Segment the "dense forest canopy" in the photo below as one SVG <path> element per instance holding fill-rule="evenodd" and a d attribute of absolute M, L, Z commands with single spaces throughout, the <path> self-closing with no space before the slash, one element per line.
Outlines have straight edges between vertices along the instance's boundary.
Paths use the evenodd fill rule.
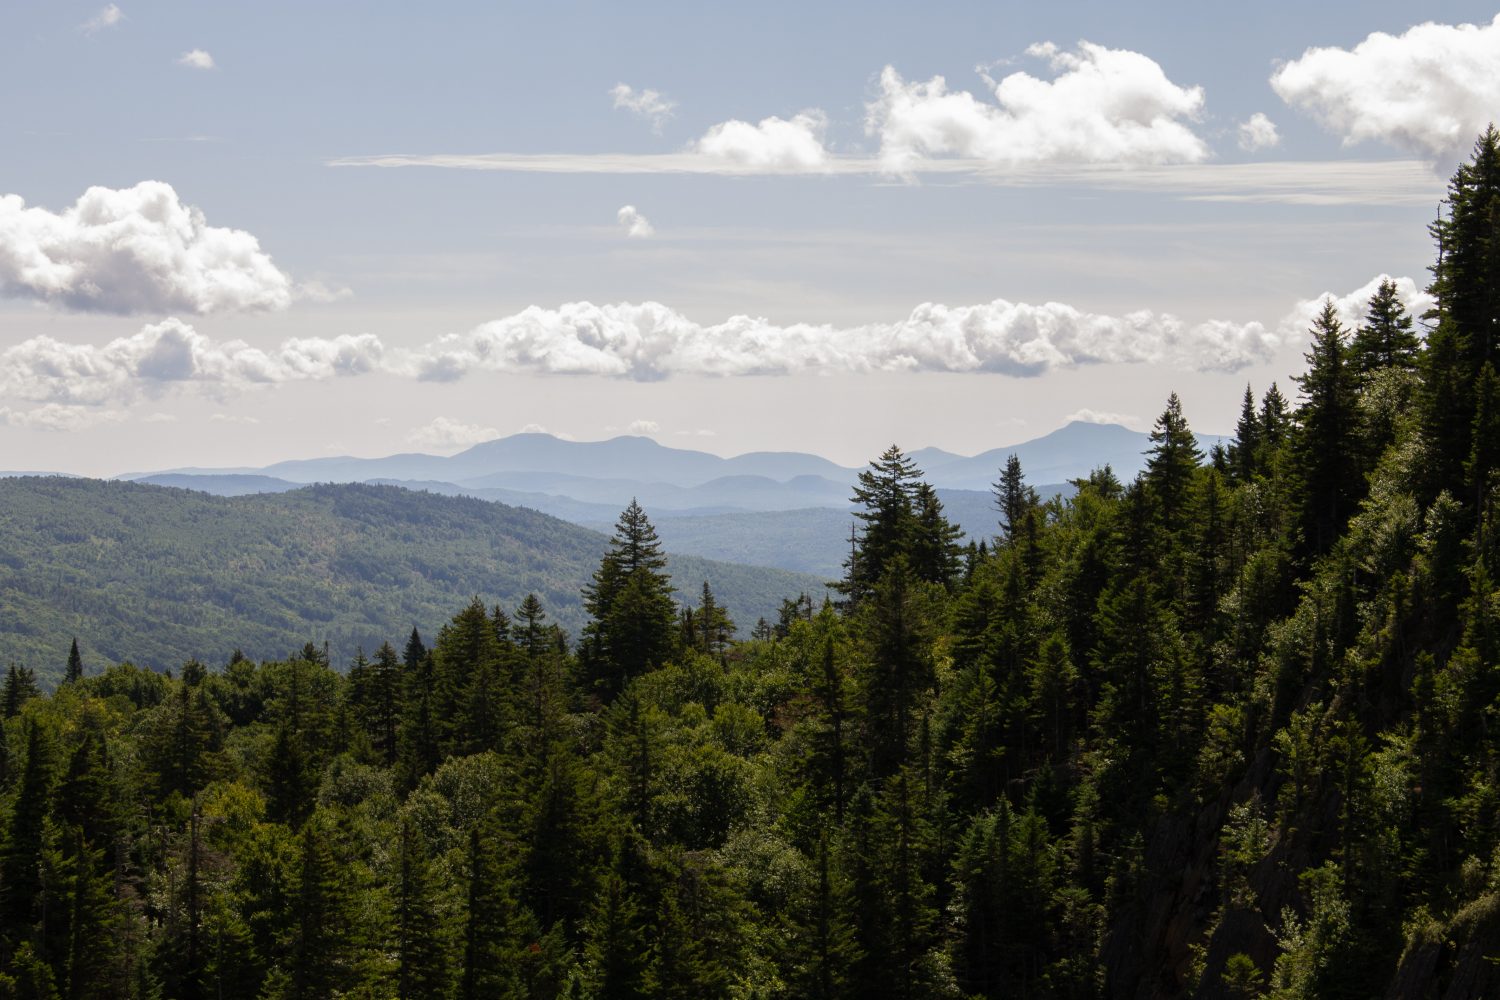
<path fill-rule="evenodd" d="M 46 689 L 61 678 L 71 640 L 77 639 L 84 658 L 95 665 L 126 660 L 159 670 L 175 668 L 190 657 L 221 664 L 236 649 L 257 660 L 285 657 L 311 640 L 343 665 L 362 645 L 368 652 L 400 629 L 434 630 L 475 593 L 509 608 L 535 592 L 553 619 L 575 637 L 587 621 L 580 592 L 608 545 L 608 537 L 524 508 L 385 486 L 328 483 L 278 494 L 226 497 L 119 481 L 29 477 L 0 479 L 0 661 L 32 668 Z M 774 616 L 784 596 L 805 590 L 822 596 L 824 578 L 704 559 L 673 552 L 669 570 L 689 595 L 705 580 L 752 625 L 760 615 Z"/>
<path fill-rule="evenodd" d="M 1175 395 L 1156 421 L 1147 469 L 1129 483 L 1100 468 L 1067 497 L 1040 499 L 1017 461 L 997 470 L 995 542 L 961 548 L 937 496 L 899 447 L 873 460 L 856 485 L 861 527 L 835 603 L 793 598 L 736 643 L 733 607 L 706 585 L 673 599 L 655 528 L 632 504 L 582 594 L 588 622 L 572 645 L 535 594 L 498 608 L 475 599 L 432 635 L 392 630 L 388 642 L 335 666 L 312 644 L 291 659 L 184 665 L 172 676 L 74 659 L 51 696 L 20 668 L 5 676 L 0 771 L 0 990 L 22 997 L 1411 997 L 1478 998 L 1500 993 L 1500 758 L 1492 731 L 1500 711 L 1500 551 L 1494 525 L 1500 442 L 1500 386 L 1492 354 L 1500 322 L 1500 139 L 1490 130 L 1454 178 L 1436 236 L 1432 315 L 1412 318 L 1387 284 L 1353 330 L 1329 307 L 1316 316 L 1295 393 L 1247 390 L 1233 443 L 1204 454 Z"/>

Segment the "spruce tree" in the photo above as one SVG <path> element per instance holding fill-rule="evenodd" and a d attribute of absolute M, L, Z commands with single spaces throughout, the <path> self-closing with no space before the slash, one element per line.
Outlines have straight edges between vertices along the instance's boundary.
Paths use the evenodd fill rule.
<path fill-rule="evenodd" d="M 1230 451 L 1230 467 L 1235 479 L 1241 482 L 1250 482 L 1257 470 L 1257 456 L 1261 449 L 1261 423 L 1257 414 L 1255 400 L 1251 387 L 1247 384 L 1243 399 L 1241 413 L 1235 428 L 1235 439 Z"/>
<path fill-rule="evenodd" d="M 482 1000 L 493 997 L 518 995 L 520 987 L 519 965 L 524 944 L 519 938 L 522 921 L 517 909 L 513 880 L 498 824 L 488 819 L 470 831 L 468 850 L 468 882 L 463 933 L 464 950 L 459 992 L 460 1000 Z"/>
<path fill-rule="evenodd" d="M 916 486 L 913 501 L 913 515 L 908 545 L 909 559 L 913 571 L 918 578 L 927 582 L 951 586 L 959 576 L 962 551 L 959 541 L 964 532 L 947 519 L 935 489 L 923 481 Z"/>
<path fill-rule="evenodd" d="M 1020 530 L 1027 512 L 1039 503 L 1039 498 L 1034 488 L 1027 486 L 1019 457 L 1014 454 L 1010 454 L 998 480 L 992 488 L 996 499 L 996 506 L 1000 513 L 1001 538 L 1012 541 Z"/>
<path fill-rule="evenodd" d="M 852 604 L 867 597 L 895 560 L 908 554 L 916 490 L 921 474 L 913 461 L 904 454 L 898 446 L 892 445 L 858 474 L 852 500 L 859 508 L 854 515 L 863 525 L 849 559 L 845 564 L 846 575 L 839 587 Z"/>
<path fill-rule="evenodd" d="M 83 665 L 76 637 L 73 637 L 62 683 L 67 684 L 75 683 L 81 680 L 83 676 Z"/>
<path fill-rule="evenodd" d="M 1166 408 L 1156 422 L 1150 434 L 1152 446 L 1147 453 L 1145 480 L 1159 511 L 1162 525 L 1168 533 L 1174 533 L 1184 527 L 1193 475 L 1203 456 L 1183 414 L 1179 397 L 1175 392 L 1169 395 Z"/>
<path fill-rule="evenodd" d="M 0 965 L 10 959 L 22 943 L 30 939 L 39 917 L 42 887 L 41 865 L 45 848 L 45 837 L 53 777 L 51 740 L 42 723 L 34 719 L 25 728 L 25 762 L 0 851 Z"/>
<path fill-rule="evenodd" d="M 423 1000 L 447 995 L 449 980 L 449 958 L 443 934 L 442 918 L 438 910 L 438 892 L 424 838 L 412 819 L 408 817 L 401 821 L 398 863 L 398 880 L 395 889 L 395 920 L 397 971 L 397 995 L 400 1000 Z"/>
<path fill-rule="evenodd" d="M 579 653 L 594 689 L 609 700 L 619 693 L 630 679 L 665 663 L 674 651 L 674 623 L 677 617 L 671 596 L 673 590 L 656 532 L 639 503 L 633 500 L 619 519 L 610 547 L 582 596 L 591 619 L 584 629 Z"/>
<path fill-rule="evenodd" d="M 1305 551 L 1315 556 L 1327 551 L 1365 493 L 1358 434 L 1357 381 L 1347 362 L 1346 334 L 1330 298 L 1312 323 L 1312 347 L 1304 356 L 1308 370 L 1296 379 L 1304 399 L 1296 414 L 1299 428 L 1296 452 L 1298 470 L 1303 486 L 1303 540 Z"/>
<path fill-rule="evenodd" d="M 1356 330 L 1350 347 L 1349 362 L 1357 377 L 1366 379 L 1376 372 L 1393 369 L 1407 371 L 1416 371 L 1421 344 L 1413 329 L 1413 321 L 1400 297 L 1399 290 L 1394 281 L 1386 277 L 1368 302 L 1364 324 Z"/>

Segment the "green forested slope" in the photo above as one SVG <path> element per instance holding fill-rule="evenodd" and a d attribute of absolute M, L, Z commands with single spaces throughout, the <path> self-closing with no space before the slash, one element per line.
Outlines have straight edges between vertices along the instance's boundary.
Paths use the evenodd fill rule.
<path fill-rule="evenodd" d="M 1248 390 L 1233 442 L 1203 453 L 1175 394 L 1156 421 L 1145 469 L 1128 483 L 1102 470 L 1044 502 L 1009 461 L 1001 481 L 997 545 L 967 551 L 913 462 L 894 446 L 870 463 L 855 486 L 861 530 L 835 606 L 794 603 L 738 644 L 713 592 L 675 608 L 654 529 L 632 505 L 589 579 L 579 640 L 568 644 L 535 599 L 494 612 L 473 600 L 426 640 L 393 623 L 385 645 L 341 671 L 312 646 L 289 659 L 186 667 L 175 677 L 77 662 L 50 696 L 17 669 L 0 686 L 0 997 L 585 998 L 972 1000 L 1115 998 L 1481 1000 L 1500 996 L 1500 474 L 1499 284 L 1500 135 L 1490 131 L 1454 182 L 1437 234 L 1436 305 L 1424 345 L 1392 282 L 1383 283 L 1352 330 L 1330 304 L 1314 319 L 1295 397 Z M 346 530 L 397 519 L 366 500 L 406 503 L 399 493 L 308 491 L 313 506 L 350 496 Z M 90 553 L 105 544 L 75 531 L 54 540 Z M 96 505 L 123 517 L 117 496 L 95 484 Z"/>
<path fill-rule="evenodd" d="M 530 591 L 538 594 L 555 620 L 574 633 L 584 623 L 579 594 L 605 548 L 605 537 L 532 511 L 476 500 L 361 485 L 317 486 L 285 493 L 219 498 L 196 492 L 119 482 L 56 478 L 0 479 L 0 661 L 33 667 L 44 680 L 61 673 L 72 636 L 93 665 L 121 660 L 172 669 L 191 656 L 221 664 L 236 647 L 253 658 L 283 656 L 307 642 L 326 643 L 341 662 L 361 644 L 370 649 L 403 627 L 433 628 L 472 595 L 511 608 Z M 782 600 L 810 587 L 821 596 L 823 580 L 764 568 L 736 566 L 685 556 L 670 561 L 681 591 L 692 597 L 706 578 L 747 630 L 761 616 L 774 616 Z"/>

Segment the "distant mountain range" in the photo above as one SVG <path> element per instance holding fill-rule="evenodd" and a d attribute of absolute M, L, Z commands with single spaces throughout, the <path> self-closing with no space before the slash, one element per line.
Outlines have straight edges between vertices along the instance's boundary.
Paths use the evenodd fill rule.
<path fill-rule="evenodd" d="M 391 485 L 449 496 L 467 496 L 532 509 L 582 525 L 607 529 L 630 499 L 638 499 L 677 552 L 837 577 L 847 551 L 851 487 L 860 471 L 816 455 L 794 452 L 757 452 L 726 458 L 700 451 L 668 447 L 646 437 L 624 436 L 602 441 L 580 442 L 527 432 L 479 444 L 450 457 L 409 453 L 377 458 L 336 457 L 281 462 L 261 468 L 187 468 L 121 477 L 148 484 L 193 489 L 221 496 L 285 492 L 306 484 L 360 482 Z M 1067 483 L 1107 464 L 1127 481 L 1143 468 L 1150 435 L 1119 426 L 1076 421 L 1039 438 L 967 457 L 931 447 L 910 453 L 928 481 L 937 487 L 950 517 L 973 539 L 989 538 L 997 528 L 990 489 L 1010 454 L 1016 454 L 1028 479 L 1046 497 L 1071 490 Z M 1220 438 L 1199 437 L 1205 451 Z"/>

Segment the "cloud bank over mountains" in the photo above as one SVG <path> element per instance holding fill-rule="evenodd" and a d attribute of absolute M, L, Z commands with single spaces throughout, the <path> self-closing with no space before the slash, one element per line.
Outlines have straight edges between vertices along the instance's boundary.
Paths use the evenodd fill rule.
<path fill-rule="evenodd" d="M 291 304 L 294 289 L 290 278 L 277 268 L 253 235 L 242 230 L 210 226 L 200 210 L 183 203 L 169 183 L 146 181 L 125 189 L 90 187 L 72 206 L 60 212 L 29 206 L 18 195 L 0 195 L 0 295 L 34 299 L 76 310 L 120 314 L 212 313 L 235 310 L 280 310 Z"/>
<path fill-rule="evenodd" d="M 603 377 L 648 382 L 678 377 L 720 377 L 891 372 L 988 373 L 1023 378 L 1091 365 L 1154 364 L 1190 371 L 1227 372 L 1270 361 L 1283 346 L 1303 337 L 1325 298 L 1333 298 L 1341 319 L 1351 328 L 1361 323 L 1366 303 L 1385 274 L 1344 295 L 1322 295 L 1299 302 L 1276 324 L 1214 320 L 1191 324 L 1171 314 L 1146 310 L 1116 316 L 1090 312 L 1060 303 L 1027 304 L 1000 300 L 965 307 L 925 303 L 895 322 L 840 327 L 824 324 L 782 324 L 742 314 L 712 325 L 698 322 L 660 303 L 570 303 L 554 308 L 534 307 L 409 349 L 389 347 L 373 334 L 288 339 L 267 350 L 239 340 L 216 341 L 179 320 L 169 319 L 100 346 L 66 343 L 43 335 L 0 351 L 0 397 L 37 404 L 33 410 L 10 409 L 6 424 L 66 430 L 87 423 L 83 416 L 183 389 L 220 397 L 261 386 L 375 374 L 447 383 L 491 372 Z M 1419 315 L 1431 302 L 1411 278 L 1398 278 L 1396 282 L 1410 311 Z M 431 440 L 462 440 L 457 427 L 432 427 Z"/>

